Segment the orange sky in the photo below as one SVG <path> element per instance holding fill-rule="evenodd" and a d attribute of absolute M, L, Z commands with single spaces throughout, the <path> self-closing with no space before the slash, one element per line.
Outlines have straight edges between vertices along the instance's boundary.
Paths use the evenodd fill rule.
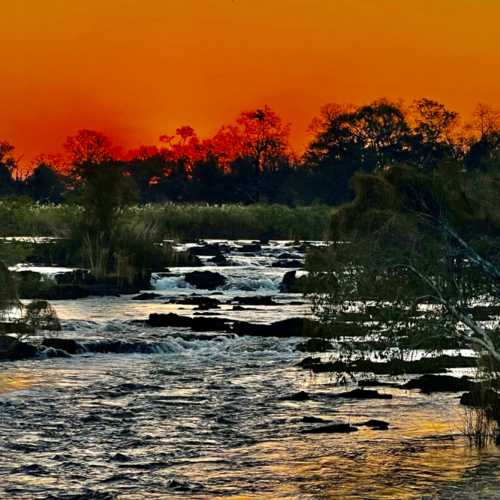
<path fill-rule="evenodd" d="M 73 0 L 13 0 L 3 2 L 0 17 L 1 83 L 0 104 L 0 138 L 15 143 L 18 153 L 30 158 L 37 153 L 58 151 L 65 137 L 80 128 L 95 128 L 110 134 L 115 141 L 131 147 L 140 143 L 156 143 L 160 133 L 172 133 L 178 125 L 191 124 L 202 137 L 212 133 L 223 123 L 231 122 L 241 110 L 268 104 L 293 125 L 291 138 L 298 148 L 305 142 L 307 126 L 322 104 L 333 101 L 362 103 L 381 96 L 410 100 L 422 96 L 438 99 L 452 108 L 468 114 L 478 100 L 500 107 L 500 2 L 496 0 Z"/>

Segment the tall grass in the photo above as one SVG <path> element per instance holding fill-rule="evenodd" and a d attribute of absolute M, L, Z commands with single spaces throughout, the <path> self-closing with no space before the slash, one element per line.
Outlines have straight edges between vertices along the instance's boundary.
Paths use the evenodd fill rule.
<path fill-rule="evenodd" d="M 327 234 L 333 208 L 323 205 L 294 207 L 272 204 L 236 205 L 213 205 L 168 203 L 137 206 L 126 209 L 126 215 L 133 222 L 156 227 L 159 235 L 165 239 L 192 240 L 200 238 L 254 239 L 323 239 Z M 74 205 L 44 205 L 32 203 L 25 200 L 0 201 L 0 236 L 51 236 L 66 237 L 70 232 L 70 228 L 77 224 L 82 212 L 81 207 Z"/>

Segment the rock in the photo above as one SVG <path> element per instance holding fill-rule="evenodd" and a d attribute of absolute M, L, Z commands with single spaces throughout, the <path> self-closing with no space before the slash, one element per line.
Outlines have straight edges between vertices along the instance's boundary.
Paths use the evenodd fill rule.
<path fill-rule="evenodd" d="M 242 311 L 246 310 L 245 308 L 239 305 L 233 305 L 232 310 L 235 311 Z"/>
<path fill-rule="evenodd" d="M 13 337 L 6 335 L 0 335 L 0 361 L 5 360 L 13 361 L 18 360 L 35 358 L 39 353 L 39 349 L 35 346 L 26 342 L 20 341 Z"/>
<path fill-rule="evenodd" d="M 424 393 L 429 394 L 435 392 L 453 392 L 468 391 L 475 387 L 476 384 L 467 377 L 458 378 L 453 376 L 445 375 L 439 375 L 427 374 L 411 380 L 401 386 L 403 389 L 419 389 Z"/>
<path fill-rule="evenodd" d="M 155 327 L 191 327 L 193 322 L 193 318 L 178 315 L 174 313 L 161 314 L 157 313 L 151 313 L 146 323 L 150 326 Z"/>
<path fill-rule="evenodd" d="M 225 255 L 219 252 L 211 258 L 206 261 L 209 263 L 214 264 L 218 266 L 230 266 L 231 262 L 225 257 Z"/>
<path fill-rule="evenodd" d="M 198 295 L 193 295 L 191 296 L 171 301 L 173 303 L 187 305 L 194 305 L 208 307 L 216 307 L 221 304 L 220 300 L 215 298 L 202 296 Z"/>
<path fill-rule="evenodd" d="M 286 252 L 281 254 L 277 257 L 280 260 L 289 260 L 287 259 L 293 260 L 297 260 L 302 258 L 303 257 L 299 254 L 297 254 L 287 253 Z"/>
<path fill-rule="evenodd" d="M 198 311 L 208 311 L 212 309 L 220 309 L 220 306 L 218 305 L 213 306 L 208 304 L 201 304 L 194 308 Z"/>
<path fill-rule="evenodd" d="M 122 463 L 131 461 L 132 460 L 130 457 L 119 452 L 118 452 L 110 459 L 113 461 L 122 462 Z"/>
<path fill-rule="evenodd" d="M 162 295 L 157 293 L 151 292 L 145 292 L 138 295 L 134 296 L 131 300 L 143 301 L 156 299 L 162 297 Z"/>
<path fill-rule="evenodd" d="M 12 334 L 12 333 L 24 335 L 29 335 L 35 333 L 35 328 L 31 325 L 19 320 L 20 321 L 14 321 L 0 322 L 0 335 L 7 334 Z"/>
<path fill-rule="evenodd" d="M 151 313 L 146 323 L 150 326 L 155 327 L 183 327 L 190 328 L 195 331 L 227 331 L 230 329 L 228 324 L 229 320 L 225 318 L 211 317 L 197 317 L 193 318 L 172 313 L 165 314 Z"/>
<path fill-rule="evenodd" d="M 305 364 L 299 363 L 303 368 L 309 369 L 316 373 L 371 373 L 379 375 L 423 374 L 444 372 L 449 368 L 458 368 L 473 367 L 477 366 L 477 360 L 475 357 L 442 355 L 431 358 L 424 358 L 413 361 L 404 361 L 397 359 L 391 360 L 387 362 L 376 362 L 366 359 L 359 359 L 348 363 L 340 360 L 323 362 L 318 358 L 311 360 L 313 358 L 305 358 L 308 360 Z"/>
<path fill-rule="evenodd" d="M 272 263 L 270 267 L 285 268 L 302 268 L 304 264 L 303 263 L 302 261 L 298 260 L 279 260 L 277 261 Z"/>
<path fill-rule="evenodd" d="M 222 253 L 226 253 L 230 251 L 230 246 L 217 243 L 209 244 L 205 243 L 201 246 L 197 247 L 193 247 L 189 249 L 189 253 L 194 256 L 216 256 Z"/>
<path fill-rule="evenodd" d="M 305 416 L 302 418 L 302 422 L 307 423 L 323 423 L 327 421 L 323 418 L 311 416 Z"/>
<path fill-rule="evenodd" d="M 328 396 L 335 399 L 339 398 L 366 399 L 391 399 L 394 397 L 390 394 L 382 394 L 375 390 L 353 389 L 353 390 L 330 395 Z"/>
<path fill-rule="evenodd" d="M 301 391 L 296 393 L 286 396 L 280 399 L 287 401 L 305 401 L 310 399 L 309 395 L 305 391 Z"/>
<path fill-rule="evenodd" d="M 257 242 L 250 244 L 245 244 L 238 248 L 238 251 L 244 253 L 253 253 L 260 252 L 262 249 L 261 244 Z"/>
<path fill-rule="evenodd" d="M 195 331 L 226 331 L 229 329 L 228 324 L 228 320 L 224 318 L 215 318 L 201 317 L 193 318 L 191 328 Z"/>
<path fill-rule="evenodd" d="M 369 427 L 374 430 L 388 430 L 390 424 L 388 422 L 381 420 L 374 419 L 370 419 L 370 420 L 363 422 L 354 424 L 357 426 L 364 426 Z"/>
<path fill-rule="evenodd" d="M 386 387 L 397 388 L 401 388 L 401 385 L 396 383 L 383 382 L 376 379 L 364 379 L 366 380 L 362 380 L 358 381 L 358 385 L 361 387 Z"/>
<path fill-rule="evenodd" d="M 494 390 L 490 388 L 482 388 L 478 383 L 475 388 L 472 390 L 463 394 L 460 399 L 460 404 L 476 408 L 483 408 L 487 407 L 494 408 L 500 408 L 500 394 Z"/>
<path fill-rule="evenodd" d="M 296 349 L 297 351 L 306 352 L 326 352 L 333 349 L 333 345 L 327 340 L 320 338 L 311 338 L 302 343 L 297 344 Z"/>
<path fill-rule="evenodd" d="M 272 296 L 254 296 L 242 297 L 238 296 L 233 299 L 232 302 L 235 302 L 241 305 L 261 305 L 265 306 L 272 305 L 278 305 L 278 303 L 274 301 Z"/>
<path fill-rule="evenodd" d="M 306 429 L 301 432 L 311 434 L 314 433 L 349 433 L 358 431 L 358 428 L 350 425 L 351 424 L 339 423 L 332 424 L 326 425 L 320 427 L 316 427 L 311 429 Z"/>
<path fill-rule="evenodd" d="M 281 337 L 285 338 L 290 337 L 295 337 L 306 336 L 315 328 L 315 322 L 306 318 L 291 318 L 279 321 L 270 324 L 256 324 L 239 321 L 233 323 L 233 332 L 238 335 L 261 336 Z"/>
<path fill-rule="evenodd" d="M 309 356 L 300 361 L 300 362 L 296 365 L 306 369 L 321 364 L 321 358 L 317 357 L 313 357 Z"/>
<path fill-rule="evenodd" d="M 72 339 L 56 338 L 45 338 L 42 342 L 43 347 L 51 348 L 64 351 L 69 354 L 77 354 L 85 351 L 83 347 L 76 341 Z"/>
<path fill-rule="evenodd" d="M 297 292 L 297 282 L 296 271 L 288 271 L 283 277 L 282 281 L 280 285 L 280 292 L 285 293 L 293 293 Z"/>
<path fill-rule="evenodd" d="M 219 287 L 223 286 L 227 281 L 225 277 L 218 273 L 209 271 L 194 271 L 185 275 L 185 281 L 189 284 L 197 288 L 204 289 L 212 290 Z"/>

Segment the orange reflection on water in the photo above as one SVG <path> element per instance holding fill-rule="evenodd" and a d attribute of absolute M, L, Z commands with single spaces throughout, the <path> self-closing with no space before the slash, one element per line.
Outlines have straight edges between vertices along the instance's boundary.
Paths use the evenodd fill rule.
<path fill-rule="evenodd" d="M 27 389 L 31 387 L 39 380 L 31 374 L 27 375 L 13 372 L 0 372 L 0 394 L 8 392 L 23 390 Z"/>

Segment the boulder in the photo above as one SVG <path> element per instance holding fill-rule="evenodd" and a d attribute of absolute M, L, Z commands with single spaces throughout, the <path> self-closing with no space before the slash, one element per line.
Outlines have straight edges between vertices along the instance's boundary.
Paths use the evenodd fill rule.
<path fill-rule="evenodd" d="M 303 262 L 299 260 L 279 260 L 272 263 L 271 267 L 284 268 L 295 268 L 299 269 L 303 267 Z"/>
<path fill-rule="evenodd" d="M 194 295 L 186 297 L 172 300 L 171 303 L 186 305 L 194 305 L 207 307 L 216 307 L 221 304 L 220 300 L 215 298 L 202 296 L 198 295 Z"/>
<path fill-rule="evenodd" d="M 149 326 L 154 327 L 192 327 L 193 319 L 189 317 L 183 316 L 178 315 L 174 313 L 160 314 L 162 313 L 152 313 L 146 322 Z"/>
<path fill-rule="evenodd" d="M 11 361 L 35 358 L 39 353 L 39 349 L 35 346 L 26 342 L 17 340 L 16 338 L 5 335 L 0 335 L 0 361 Z"/>
<path fill-rule="evenodd" d="M 208 271 L 194 271 L 186 274 L 184 278 L 187 283 L 197 288 L 204 289 L 212 290 L 222 286 L 227 282 L 227 279 L 219 273 Z"/>
<path fill-rule="evenodd" d="M 333 345 L 328 340 L 321 338 L 311 338 L 302 343 L 297 344 L 296 349 L 297 351 L 306 352 L 325 352 L 329 351 L 333 349 Z"/>
<path fill-rule="evenodd" d="M 256 242 L 249 244 L 245 244 L 238 248 L 238 251 L 244 253 L 251 253 L 260 252 L 262 249 L 261 244 L 257 242 Z"/>
<path fill-rule="evenodd" d="M 203 331 L 226 331 L 229 329 L 228 322 L 227 318 L 207 317 L 197 317 L 193 318 L 191 326 L 192 330 L 200 332 Z"/>
<path fill-rule="evenodd" d="M 253 296 L 243 297 L 237 296 L 231 301 L 241 305 L 260 305 L 264 306 L 273 305 L 278 305 L 278 303 L 274 301 L 272 296 Z"/>
<path fill-rule="evenodd" d="M 346 433 L 357 432 L 358 428 L 345 423 L 335 423 L 322 426 L 309 429 L 306 429 L 301 432 L 311 434 L 322 433 Z"/>
<path fill-rule="evenodd" d="M 305 391 L 301 391 L 287 396 L 285 396 L 281 399 L 285 401 L 305 401 L 310 399 L 310 396 Z"/>
<path fill-rule="evenodd" d="M 42 342 L 43 347 L 51 348 L 64 351 L 69 354 L 78 354 L 84 352 L 85 350 L 78 342 L 72 339 L 56 338 L 45 338 Z"/>
<path fill-rule="evenodd" d="M 206 261 L 208 262 L 208 263 L 217 265 L 218 266 L 230 266 L 231 262 L 225 257 L 225 255 L 220 252 L 215 255 Z"/>
<path fill-rule="evenodd" d="M 233 332 L 239 335 L 259 336 L 280 337 L 284 338 L 291 337 L 297 337 L 306 336 L 315 328 L 315 322 L 306 318 L 291 318 L 279 321 L 270 324 L 257 324 L 240 321 L 236 321 L 233 325 Z"/>
<path fill-rule="evenodd" d="M 290 259 L 295 260 L 300 259 L 303 257 L 299 254 L 295 254 L 284 252 L 286 253 L 279 254 L 277 258 L 280 260 L 286 260 Z"/>
<path fill-rule="evenodd" d="M 401 386 L 403 389 L 419 389 L 424 393 L 429 394 L 435 392 L 452 392 L 469 391 L 475 387 L 476 383 L 472 381 L 467 377 L 464 376 L 460 378 L 448 375 L 442 375 L 426 374 L 422 376 L 411 380 Z"/>
<path fill-rule="evenodd" d="M 227 245 L 216 243 L 211 244 L 205 243 L 201 245 L 203 246 L 193 247 L 189 249 L 189 253 L 194 256 L 200 256 L 198 255 L 207 256 L 214 256 L 218 255 L 222 253 L 226 253 L 230 251 L 230 247 Z"/>
<path fill-rule="evenodd" d="M 335 399 L 341 398 L 356 399 L 391 399 L 394 397 L 390 394 L 386 394 L 380 393 L 375 390 L 369 390 L 361 389 L 357 388 L 350 391 L 332 394 L 328 396 Z"/>
<path fill-rule="evenodd" d="M 293 293 L 297 292 L 297 282 L 296 271 L 288 271 L 283 277 L 280 286 L 280 292 L 285 293 Z"/>
<path fill-rule="evenodd" d="M 370 428 L 374 430 L 388 430 L 390 424 L 387 422 L 382 420 L 374 419 L 370 419 L 370 420 L 363 422 L 354 424 L 357 426 L 365 426 Z"/>
<path fill-rule="evenodd" d="M 475 388 L 472 390 L 463 394 L 460 399 L 460 403 L 463 405 L 472 407 L 477 408 L 484 408 L 488 407 L 493 408 L 500 408 L 500 394 L 494 390 L 490 388 L 482 388 L 478 383 Z"/>

